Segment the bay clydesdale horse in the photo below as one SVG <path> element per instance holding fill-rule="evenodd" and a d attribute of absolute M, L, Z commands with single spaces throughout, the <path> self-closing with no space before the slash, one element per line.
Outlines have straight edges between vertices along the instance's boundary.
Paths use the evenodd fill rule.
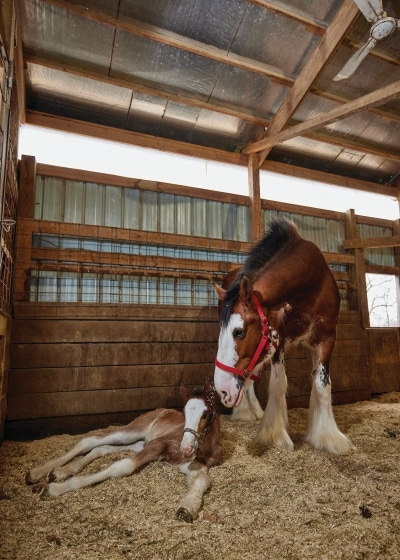
<path fill-rule="evenodd" d="M 314 350 L 313 380 L 310 401 L 309 421 L 306 439 L 315 448 L 334 453 L 344 453 L 353 448 L 349 439 L 338 429 L 332 410 L 329 362 L 336 341 L 336 329 L 340 305 L 340 297 L 336 282 L 321 252 L 315 244 L 302 238 L 293 222 L 283 219 L 273 222 L 268 232 L 262 240 L 252 248 L 242 268 L 232 272 L 222 286 L 214 286 L 218 295 L 221 325 L 215 369 L 214 382 L 224 406 L 238 408 L 237 418 L 261 418 L 255 438 L 255 443 L 275 446 L 290 450 L 294 446 L 289 436 L 286 398 L 287 380 L 284 361 L 284 344 L 296 340 L 305 340 Z M 267 406 L 264 413 L 254 393 L 253 381 L 258 380 L 268 360 L 272 362 Z M 244 417 L 240 413 L 240 408 L 244 408 Z"/>

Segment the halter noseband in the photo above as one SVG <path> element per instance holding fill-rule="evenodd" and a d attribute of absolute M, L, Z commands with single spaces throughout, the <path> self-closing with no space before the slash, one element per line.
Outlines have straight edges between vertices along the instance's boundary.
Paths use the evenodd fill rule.
<path fill-rule="evenodd" d="M 274 340 L 271 344 L 270 330 L 268 321 L 256 296 L 253 293 L 252 300 L 256 308 L 261 321 L 261 326 L 262 334 L 261 339 L 255 352 L 247 368 L 243 369 L 233 367 L 223 364 L 216 359 L 215 364 L 217 367 L 233 375 L 235 375 L 245 379 L 260 380 L 260 375 L 252 373 L 256 365 L 262 352 L 269 349 L 273 345 L 276 349 L 278 345 Z"/>

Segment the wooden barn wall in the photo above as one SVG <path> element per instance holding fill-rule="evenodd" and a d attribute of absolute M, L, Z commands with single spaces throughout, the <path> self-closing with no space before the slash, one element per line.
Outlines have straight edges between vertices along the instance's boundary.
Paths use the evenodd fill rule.
<path fill-rule="evenodd" d="M 97 254 L 88 262 L 89 253 L 43 250 L 32 246 L 32 232 L 52 232 L 62 236 L 64 232 L 92 236 L 95 231 L 101 238 L 145 240 L 204 247 L 220 250 L 245 251 L 249 245 L 239 240 L 210 239 L 104 227 L 41 221 L 33 219 L 35 162 L 26 159 L 21 170 L 24 191 L 19 214 L 16 249 L 14 317 L 11 339 L 11 365 L 6 437 L 33 437 L 66 431 L 79 433 L 115 422 L 126 422 L 142 411 L 158 407 L 180 407 L 179 386 L 182 382 L 192 385 L 200 385 L 205 377 L 213 375 L 219 329 L 216 305 L 150 305 L 115 303 L 85 303 L 29 301 L 29 283 L 32 271 L 55 267 L 64 270 L 93 270 L 102 265 L 110 273 L 116 273 L 122 268 L 127 275 L 131 264 L 134 271 L 147 264 L 162 277 L 163 267 L 176 276 L 192 275 L 182 268 L 197 266 L 197 274 L 209 280 L 220 280 L 235 264 L 224 262 L 194 262 L 175 259 L 125 260 L 116 255 L 107 263 L 98 261 L 109 257 Z M 363 329 L 359 310 L 349 297 L 344 302 L 339 321 L 337 342 L 331 364 L 333 403 L 339 404 L 371 398 L 371 394 L 399 389 L 399 350 L 398 329 Z M 307 406 L 311 387 L 312 358 L 308 349 L 300 344 L 287 350 L 288 406 Z M 353 253 L 326 248 L 325 258 L 336 265 L 334 274 L 342 293 L 356 291 Z M 337 213 L 262 201 L 265 212 L 297 213 L 299 220 L 314 215 L 318 223 L 346 219 Z M 41 173 L 72 175 L 95 181 L 99 175 L 40 166 Z M 194 190 L 172 185 L 152 184 L 153 190 L 189 196 Z M 206 191 L 201 196 L 243 205 L 247 198 Z M 261 404 L 266 403 L 268 372 L 257 388 Z M 388 227 L 392 222 L 366 219 L 367 223 Z M 122 186 L 124 180 L 114 177 L 115 184 Z M 73 258 L 83 262 L 70 264 Z M 112 178 L 108 177 L 102 179 L 109 184 Z M 386 266 L 385 271 L 398 269 Z M 389 349 L 382 353 L 382 344 Z"/>
<path fill-rule="evenodd" d="M 3 436 L 8 405 L 8 388 L 10 339 L 12 308 L 12 277 L 14 266 L 14 244 L 16 211 L 18 195 L 18 185 L 17 181 L 19 114 L 21 103 L 16 90 L 14 76 L 14 69 L 18 68 L 16 52 L 17 37 L 16 28 L 16 15 L 13 3 L 9 2 L 0 2 L 0 148 L 0 316 L 0 442 Z"/>

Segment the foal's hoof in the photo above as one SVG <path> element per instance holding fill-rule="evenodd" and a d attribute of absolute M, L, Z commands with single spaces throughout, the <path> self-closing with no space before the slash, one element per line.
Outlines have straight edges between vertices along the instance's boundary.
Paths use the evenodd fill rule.
<path fill-rule="evenodd" d="M 25 481 L 27 485 L 32 485 L 34 482 L 31 477 L 31 476 L 30 472 L 28 472 L 25 477 Z"/>
<path fill-rule="evenodd" d="M 185 508 L 181 507 L 177 510 L 176 514 L 177 518 L 188 523 L 193 523 L 193 517 Z"/>
<path fill-rule="evenodd" d="M 47 484 L 43 483 L 39 483 L 32 486 L 32 492 L 38 494 L 41 498 L 46 496 L 48 495 L 47 490 Z"/>

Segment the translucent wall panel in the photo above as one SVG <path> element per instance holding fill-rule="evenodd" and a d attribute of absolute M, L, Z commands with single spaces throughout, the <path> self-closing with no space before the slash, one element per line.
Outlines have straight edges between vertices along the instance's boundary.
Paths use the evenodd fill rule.
<path fill-rule="evenodd" d="M 98 276 L 95 274 L 86 273 L 82 275 L 81 284 L 81 302 L 98 302 L 99 298 L 99 283 Z"/>
<path fill-rule="evenodd" d="M 230 240 L 249 241 L 249 208 L 246 206 L 207 200 L 194 197 L 112 186 L 93 183 L 38 176 L 36 184 L 35 218 L 72 223 L 81 223 L 159 232 Z"/>
<path fill-rule="evenodd" d="M 184 235 L 191 235 L 192 231 L 191 198 L 184 196 L 176 196 L 176 233 Z"/>
<path fill-rule="evenodd" d="M 323 252 L 344 253 L 343 244 L 345 237 L 345 229 L 344 222 L 337 220 L 317 217 L 278 211 L 272 210 L 263 210 L 263 225 L 266 232 L 269 228 L 270 224 L 274 219 L 284 217 L 293 221 L 298 228 L 300 235 L 304 238 L 315 243 Z"/>
<path fill-rule="evenodd" d="M 68 180 L 66 183 L 65 196 L 64 221 L 70 223 L 83 223 L 84 196 L 85 194 L 85 182 Z"/>
<path fill-rule="evenodd" d="M 79 293 L 79 283 L 78 274 L 74 273 L 59 273 L 59 283 L 58 281 L 59 289 L 59 301 L 64 302 L 74 302 L 78 301 Z"/>
<path fill-rule="evenodd" d="M 103 210 L 104 190 L 105 190 L 104 186 L 94 183 L 87 183 L 86 186 L 85 214 L 85 223 L 92 225 L 103 225 Z"/>
<path fill-rule="evenodd" d="M 41 219 L 52 221 L 62 221 L 63 209 L 63 196 L 64 192 L 63 187 L 63 180 L 58 178 L 46 178 L 44 185 L 43 191 L 42 210 Z"/>
<path fill-rule="evenodd" d="M 176 226 L 175 209 L 175 196 L 171 194 L 165 193 L 160 193 L 159 197 L 160 211 L 160 231 L 167 233 L 175 233 Z"/>
<path fill-rule="evenodd" d="M 123 188 L 123 227 L 133 229 L 140 229 L 140 191 L 135 189 L 127 188 Z"/>
<path fill-rule="evenodd" d="M 149 191 L 142 191 L 142 221 L 140 229 L 151 231 L 158 231 L 158 206 L 157 193 Z"/>
<path fill-rule="evenodd" d="M 370 249 L 365 249 L 364 252 L 365 261 L 369 264 L 383 266 L 396 266 L 395 252 L 393 247 L 386 247 L 388 248 Z M 388 237 L 393 236 L 393 230 L 388 227 L 383 227 L 364 224 L 357 224 L 358 237 L 363 238 Z"/>
<path fill-rule="evenodd" d="M 112 227 L 122 227 L 122 197 L 123 191 L 120 187 L 106 186 L 105 189 L 105 212 L 104 225 Z"/>

